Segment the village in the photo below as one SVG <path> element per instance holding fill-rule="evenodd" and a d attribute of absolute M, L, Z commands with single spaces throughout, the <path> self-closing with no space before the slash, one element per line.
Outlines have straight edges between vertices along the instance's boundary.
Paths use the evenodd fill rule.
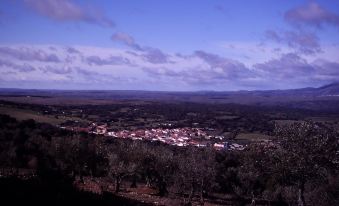
<path fill-rule="evenodd" d="M 107 124 L 102 124 L 92 123 L 87 127 L 60 127 L 60 128 L 69 130 L 77 132 L 85 132 L 94 134 L 99 135 L 103 135 L 109 138 L 118 138 L 127 139 L 156 142 L 157 141 L 167 144 L 175 146 L 183 147 L 187 146 L 204 147 L 212 147 L 217 150 L 242 150 L 247 146 L 229 141 L 227 137 L 219 135 L 212 135 L 207 132 L 214 129 L 208 128 L 203 129 L 201 128 L 192 128 L 188 127 L 178 128 L 160 128 L 144 129 L 128 130 L 114 131 L 110 130 Z"/>

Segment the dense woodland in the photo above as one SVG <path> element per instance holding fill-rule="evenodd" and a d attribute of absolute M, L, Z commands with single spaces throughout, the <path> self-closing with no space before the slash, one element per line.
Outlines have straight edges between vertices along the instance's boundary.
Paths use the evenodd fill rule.
<path fill-rule="evenodd" d="M 6 115 L 0 115 L 0 162 L 2 175 L 0 185 L 2 189 L 14 182 L 18 185 L 28 181 L 30 185 L 45 184 L 57 185 L 45 198 L 50 197 L 58 202 L 66 201 L 77 195 L 93 200 L 98 198 L 107 204 L 107 193 L 116 194 L 123 190 L 127 182 L 130 187 L 137 187 L 144 184 L 157 190 L 157 196 L 174 197 L 180 200 L 180 204 L 202 204 L 206 201 L 217 200 L 224 204 L 239 205 L 253 204 L 262 205 L 339 205 L 339 185 L 338 166 L 339 160 L 337 132 L 323 125 L 310 122 L 295 124 L 275 128 L 274 132 L 277 137 L 273 144 L 253 144 L 244 151 L 216 151 L 211 148 L 199 148 L 191 147 L 181 148 L 154 142 L 147 142 L 115 139 L 83 133 L 75 133 L 59 129 L 48 124 L 37 123 L 32 120 L 18 121 Z M 105 184 L 100 184 L 101 196 L 93 198 L 89 193 L 77 193 L 71 184 L 76 181 L 82 182 L 84 178 L 91 178 L 98 181 L 104 179 Z M 123 201 L 112 197 L 111 201 Z M 69 194 L 64 193 L 69 190 Z"/>

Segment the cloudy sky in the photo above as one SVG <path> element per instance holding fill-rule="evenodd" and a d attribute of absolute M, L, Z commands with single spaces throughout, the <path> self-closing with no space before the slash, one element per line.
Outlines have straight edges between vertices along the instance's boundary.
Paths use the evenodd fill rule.
<path fill-rule="evenodd" d="M 155 0 L 98 0 L 94 1 L 66 0 L 2 0 L 0 4 L 0 87 L 5 88 L 72 89 L 163 90 L 167 91 L 212 90 L 237 90 L 280 89 L 317 86 L 339 81 L 339 1 L 335 0 L 320 1 L 288 0 L 236 0 L 232 1 L 212 0 L 159 1 Z"/>

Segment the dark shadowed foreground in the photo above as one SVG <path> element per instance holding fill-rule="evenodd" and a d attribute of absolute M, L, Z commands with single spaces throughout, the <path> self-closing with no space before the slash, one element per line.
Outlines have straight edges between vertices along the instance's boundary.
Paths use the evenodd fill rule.
<path fill-rule="evenodd" d="M 36 204 L 50 204 L 63 205 L 68 203 L 106 205 L 147 205 L 141 202 L 159 205 L 320 205 L 337 205 L 339 200 L 338 167 L 338 132 L 323 125 L 310 122 L 298 123 L 277 127 L 275 131 L 276 140 L 265 143 L 256 143 L 241 151 L 217 151 L 210 147 L 203 148 L 189 147 L 181 148 L 156 142 L 133 141 L 128 139 L 119 139 L 85 133 L 76 133 L 56 128 L 50 125 L 37 123 L 32 120 L 19 121 L 4 115 L 0 115 L 0 158 L 1 172 L 0 185 L 2 200 L 17 203 L 22 202 Z"/>
<path fill-rule="evenodd" d="M 90 192 L 80 191 L 73 187 L 72 182 L 66 181 L 62 177 L 50 176 L 51 177 L 35 178 L 24 180 L 13 177 L 4 178 L 0 178 L 0 183 L 1 201 L 4 203 L 10 203 L 10 205 L 59 205 L 67 205 L 71 204 L 78 205 L 114 205 L 135 206 L 133 205 L 142 206 L 146 206 L 150 204 L 143 203 L 118 196 L 114 195 L 111 193 L 104 193 L 100 195 Z"/>

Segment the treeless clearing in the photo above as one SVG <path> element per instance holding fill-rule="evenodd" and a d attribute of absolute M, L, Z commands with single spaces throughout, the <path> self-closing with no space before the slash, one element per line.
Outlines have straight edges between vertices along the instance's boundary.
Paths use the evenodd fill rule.
<path fill-rule="evenodd" d="M 32 119 L 38 122 L 45 123 L 49 123 L 54 125 L 59 124 L 65 121 L 66 120 L 60 119 L 58 119 L 54 117 L 46 115 L 43 115 L 37 112 L 31 110 L 27 110 L 15 108 L 5 107 L 0 107 L 0 114 L 5 114 L 17 119 L 21 121 L 21 120 L 25 120 Z"/>
<path fill-rule="evenodd" d="M 263 134 L 253 133 L 240 133 L 237 137 L 238 140 L 242 140 L 255 141 L 260 141 L 271 140 L 272 138 L 272 136 L 267 135 Z"/>
<path fill-rule="evenodd" d="M 65 122 L 69 120 L 75 121 L 79 121 L 83 122 L 88 120 L 81 119 L 76 117 L 72 117 L 60 116 L 57 119 L 55 116 L 51 115 L 46 115 L 42 114 L 39 112 L 31 110 L 16 108 L 5 106 L 0 106 L 0 114 L 5 114 L 15 118 L 20 121 L 25 120 L 32 119 L 38 122 L 43 123 L 48 123 L 54 125 L 58 125 Z"/>

